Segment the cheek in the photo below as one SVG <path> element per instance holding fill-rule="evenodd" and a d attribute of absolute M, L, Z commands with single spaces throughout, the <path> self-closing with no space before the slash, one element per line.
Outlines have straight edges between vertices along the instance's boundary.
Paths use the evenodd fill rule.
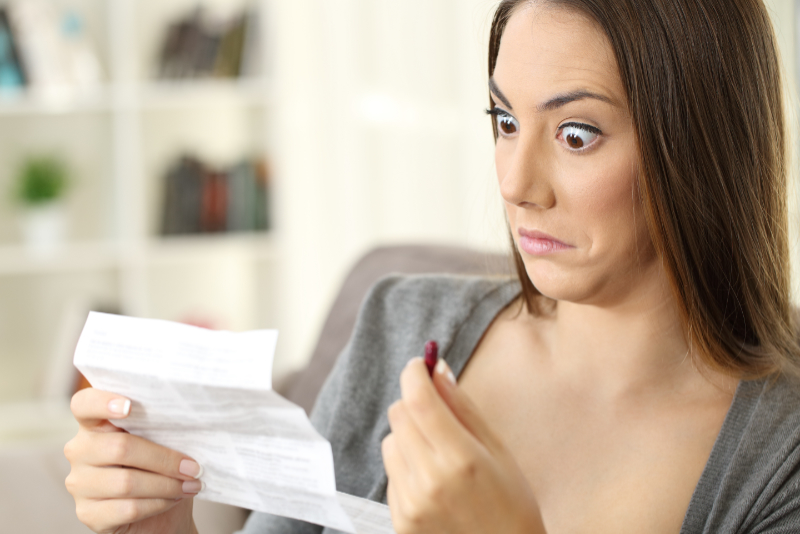
<path fill-rule="evenodd" d="M 495 161 L 496 175 L 499 181 L 507 174 L 513 157 L 513 144 L 505 140 L 499 139 L 498 140 L 495 145 Z"/>
<path fill-rule="evenodd" d="M 622 176 L 612 172 L 604 175 L 594 175 L 588 184 L 576 187 L 569 196 L 574 200 L 575 208 L 574 213 L 579 217 L 591 221 L 602 222 L 602 224 L 592 224 L 588 229 L 594 234 L 604 228 L 613 233 L 621 229 L 617 226 L 623 223 L 630 217 L 633 206 L 633 186 L 629 176 Z"/>
<path fill-rule="evenodd" d="M 495 146 L 495 167 L 497 180 L 501 190 L 500 193 L 501 200 L 503 200 L 507 217 L 511 228 L 515 228 L 515 218 L 514 216 L 515 210 L 511 209 L 511 205 L 506 200 L 503 195 L 502 188 L 503 180 L 507 176 L 512 164 L 514 149 L 513 143 L 499 138 Z"/>
<path fill-rule="evenodd" d="M 568 210 L 585 233 L 593 254 L 603 254 L 614 251 L 626 252 L 642 246 L 642 236 L 647 234 L 646 224 L 641 209 L 637 185 L 638 175 L 633 165 L 626 161 L 616 165 L 607 166 L 603 169 L 596 169 L 584 182 L 574 185 L 565 195 L 571 204 Z"/>

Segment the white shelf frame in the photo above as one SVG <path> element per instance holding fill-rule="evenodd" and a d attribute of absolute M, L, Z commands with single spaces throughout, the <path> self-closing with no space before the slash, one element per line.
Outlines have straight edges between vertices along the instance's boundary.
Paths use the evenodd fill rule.
<path fill-rule="evenodd" d="M 148 179 L 142 167 L 143 153 L 142 113 L 164 109 L 183 109 L 224 103 L 262 107 L 264 114 L 273 98 L 267 76 L 241 79 L 161 80 L 140 79 L 136 70 L 137 54 L 142 48 L 135 31 L 137 0 L 106 0 L 108 37 L 110 43 L 111 107 L 113 126 L 115 233 L 119 245 L 120 306 L 128 315 L 150 316 L 150 306 L 147 300 L 148 274 L 150 267 L 180 261 L 183 254 L 195 255 L 225 246 L 248 247 L 253 250 L 253 261 L 263 262 L 277 258 L 275 241 L 264 236 L 242 236 L 235 234 L 205 234 L 167 238 L 156 238 L 148 234 L 147 205 L 145 185 Z M 270 0 L 258 0 L 262 37 L 269 35 L 266 26 Z M 266 39 L 262 38 L 260 54 L 263 60 L 262 73 L 267 73 L 268 49 Z"/>
<path fill-rule="evenodd" d="M 274 264 L 280 258 L 279 241 L 272 232 L 202 234 L 164 237 L 153 235 L 148 215 L 160 210 L 148 210 L 148 187 L 156 177 L 145 175 L 144 121 L 148 114 L 171 110 L 206 109 L 216 106 L 245 106 L 257 115 L 255 128 L 264 128 L 264 145 L 268 145 L 272 137 L 268 115 L 275 98 L 272 83 L 265 74 L 255 78 L 182 80 L 150 80 L 148 72 L 138 73 L 139 56 L 144 48 L 138 40 L 136 21 L 140 7 L 138 0 L 97 0 L 103 12 L 108 51 L 107 80 L 91 95 L 78 95 L 66 91 L 56 100 L 39 98 L 25 92 L 0 97 L 0 117 L 62 117 L 66 115 L 104 114 L 110 127 L 110 175 L 94 178 L 108 181 L 108 237 L 92 241 L 69 241 L 46 257 L 38 256 L 20 244 L 0 244 L 0 280 L 14 285 L 17 277 L 56 277 L 67 274 L 113 275 L 117 285 L 117 304 L 124 313 L 137 316 L 154 316 L 155 306 L 147 296 L 154 291 L 153 273 L 163 269 L 170 272 L 229 254 L 245 267 L 244 272 L 257 272 L 272 284 Z M 260 15 L 262 73 L 267 73 L 269 48 L 267 26 L 271 0 L 256 0 Z M 257 320 L 260 312 L 255 308 L 247 313 Z M 15 374 L 16 367 L 0 367 Z M 268 146 L 258 149 L 269 156 Z M 258 277 L 256 284 L 265 283 Z"/>

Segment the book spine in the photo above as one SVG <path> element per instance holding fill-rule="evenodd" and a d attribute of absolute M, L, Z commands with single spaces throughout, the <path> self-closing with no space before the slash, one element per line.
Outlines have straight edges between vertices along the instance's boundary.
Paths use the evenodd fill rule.
<path fill-rule="evenodd" d="M 0 90 L 14 90 L 23 88 L 27 82 L 24 66 L 20 58 L 17 41 L 14 31 L 10 23 L 7 12 L 6 7 L 0 7 Z"/>
<path fill-rule="evenodd" d="M 256 209 L 256 219 L 255 226 L 256 230 L 262 231 L 270 229 L 271 225 L 270 216 L 270 176 L 269 167 L 266 160 L 262 159 L 254 165 L 254 174 L 257 193 L 255 196 L 257 198 Z"/>
<path fill-rule="evenodd" d="M 203 232 L 220 232 L 225 230 L 226 223 L 227 199 L 227 182 L 225 173 L 215 172 L 207 172 L 204 177 L 203 184 L 201 216 L 201 228 Z"/>

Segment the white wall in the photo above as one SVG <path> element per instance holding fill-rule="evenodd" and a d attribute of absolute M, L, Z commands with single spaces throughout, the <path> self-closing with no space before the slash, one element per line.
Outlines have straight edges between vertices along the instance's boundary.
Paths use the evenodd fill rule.
<path fill-rule="evenodd" d="M 774 24 L 783 63 L 786 108 L 790 131 L 792 137 L 791 146 L 792 151 L 790 201 L 790 237 L 792 264 L 793 295 L 795 303 L 800 303 L 800 197 L 798 165 L 800 161 L 798 157 L 798 142 L 800 141 L 798 117 L 798 53 L 798 38 L 797 25 L 800 14 L 797 9 L 798 0 L 765 0 Z"/>
<path fill-rule="evenodd" d="M 284 244 L 282 337 L 279 366 L 296 366 L 311 350 L 323 317 L 347 268 L 373 245 L 395 242 L 440 242 L 496 249 L 505 247 L 502 213 L 495 183 L 490 122 L 483 112 L 488 103 L 485 68 L 486 40 L 494 2 L 485 0 L 340 0 L 336 1 L 275 2 L 276 54 L 275 76 L 280 104 L 276 110 L 278 158 L 280 229 Z"/>

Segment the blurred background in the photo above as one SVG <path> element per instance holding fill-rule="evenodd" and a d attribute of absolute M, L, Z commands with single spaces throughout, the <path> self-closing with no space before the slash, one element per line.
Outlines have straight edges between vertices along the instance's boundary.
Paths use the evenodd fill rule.
<path fill-rule="evenodd" d="M 75 429 L 66 405 L 76 382 L 70 359 L 88 309 L 174 320 L 221 330 L 280 329 L 274 376 L 278 379 L 306 364 L 329 306 L 349 268 L 372 247 L 389 244 L 424 243 L 459 245 L 490 251 L 506 250 L 506 235 L 494 171 L 490 122 L 483 113 L 487 103 L 485 55 L 494 0 L 168 0 L 19 0 L 0 3 L 0 464 L 18 468 L 21 481 L 37 468 L 54 487 L 31 486 L 32 493 L 71 514 L 71 500 L 64 490 L 60 448 Z M 796 0 L 767 0 L 780 39 L 790 106 L 796 100 Z M 0 482 L 0 516 L 35 521 L 15 504 L 26 500 L 3 467 Z M 56 451 L 49 461 L 27 465 L 29 450 Z M 10 530 L 0 519 L 0 532 L 51 532 L 32 523 Z"/>

